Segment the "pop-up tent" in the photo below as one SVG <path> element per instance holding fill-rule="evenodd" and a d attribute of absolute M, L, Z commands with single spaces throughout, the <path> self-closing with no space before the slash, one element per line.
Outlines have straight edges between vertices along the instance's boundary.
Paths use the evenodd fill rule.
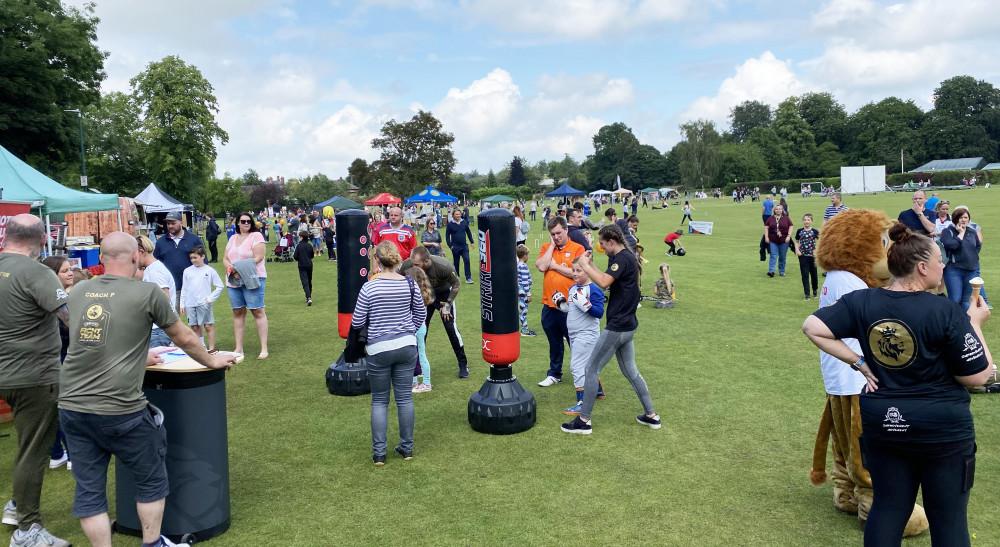
<path fill-rule="evenodd" d="M 515 198 L 500 194 L 498 194 L 483 199 L 480 201 L 487 203 L 499 203 L 506 202 L 511 203 L 515 201 Z"/>
<path fill-rule="evenodd" d="M 453 196 L 443 193 L 429 185 L 426 189 L 413 196 L 409 197 L 404 201 L 407 205 L 419 203 L 453 203 L 457 202 L 457 198 Z"/>
<path fill-rule="evenodd" d="M 334 196 L 334 197 L 313 206 L 313 209 L 321 210 L 327 206 L 331 206 L 334 210 L 343 210 L 347 209 L 362 208 L 361 204 L 347 198 L 339 196 Z"/>
<path fill-rule="evenodd" d="M 3 200 L 27 202 L 42 215 L 114 210 L 119 208 L 118 194 L 97 194 L 70 189 L 49 178 L 22 161 L 0 145 L 0 186 Z"/>
<path fill-rule="evenodd" d="M 553 191 L 546 194 L 547 197 L 560 197 L 583 196 L 587 193 L 582 191 L 571 187 L 565 183 L 557 189 Z"/>
<path fill-rule="evenodd" d="M 372 199 L 365 201 L 365 205 L 386 205 L 397 204 L 402 201 L 389 193 L 380 193 Z"/>
<path fill-rule="evenodd" d="M 154 183 L 150 183 L 143 191 L 134 198 L 138 202 L 142 205 L 147 213 L 161 213 L 190 211 L 191 207 L 170 196 L 158 188 Z"/>

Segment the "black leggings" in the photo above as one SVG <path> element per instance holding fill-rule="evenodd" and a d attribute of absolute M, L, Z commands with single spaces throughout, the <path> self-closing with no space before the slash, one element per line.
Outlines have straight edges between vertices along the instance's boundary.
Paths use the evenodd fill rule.
<path fill-rule="evenodd" d="M 334 240 L 327 240 L 326 245 L 328 253 L 328 259 L 336 260 L 336 254 L 334 246 Z"/>
<path fill-rule="evenodd" d="M 307 269 L 305 268 L 299 268 L 299 273 L 300 279 L 305 295 L 306 299 L 311 299 L 312 285 L 312 276 L 313 270 L 311 267 Z"/>
<path fill-rule="evenodd" d="M 801 278 L 806 298 L 810 296 L 810 281 L 811 279 L 812 293 L 815 296 L 818 290 L 818 274 L 814 256 L 798 256 Z"/>
<path fill-rule="evenodd" d="M 865 466 L 871 476 L 874 498 L 865 529 L 864 546 L 900 545 L 904 528 L 910 516 L 916 499 L 918 488 L 922 488 L 924 506 L 930 526 L 931 543 L 935 546 L 970 546 L 967 518 L 967 507 L 974 476 L 976 444 L 974 440 L 960 441 L 952 443 L 938 443 L 929 449 L 916 443 L 882 443 L 867 441 L 862 437 L 861 443 Z"/>

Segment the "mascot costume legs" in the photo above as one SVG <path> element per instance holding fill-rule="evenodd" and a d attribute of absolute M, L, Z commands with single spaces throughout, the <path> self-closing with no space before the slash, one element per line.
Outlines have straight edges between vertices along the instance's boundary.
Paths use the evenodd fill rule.
<path fill-rule="evenodd" d="M 857 515 L 863 528 L 874 498 L 869 472 L 863 466 L 859 441 L 862 431 L 859 404 L 859 396 L 865 383 L 863 376 L 827 354 L 820 352 L 826 395 L 826 402 L 814 447 L 810 480 L 816 486 L 823 484 L 827 480 L 826 465 L 828 443 L 832 440 L 833 458 L 834 505 L 837 510 Z M 886 260 L 886 234 L 892 223 L 884 213 L 870 210 L 849 210 L 840 213 L 824 224 L 816 250 L 817 264 L 828 272 L 820 297 L 820 307 L 830 306 L 844 295 L 855 290 L 883 286 L 889 276 Z M 929 527 L 923 508 L 916 504 L 904 531 L 904 537 L 918 535 Z M 857 342 L 844 340 L 849 345 L 861 352 Z"/>

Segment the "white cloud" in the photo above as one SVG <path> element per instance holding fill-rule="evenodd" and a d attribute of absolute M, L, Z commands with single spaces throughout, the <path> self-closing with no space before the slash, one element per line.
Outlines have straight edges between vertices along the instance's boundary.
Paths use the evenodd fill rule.
<path fill-rule="evenodd" d="M 434 107 L 433 112 L 458 138 L 474 143 L 480 143 L 496 134 L 498 130 L 508 125 L 511 118 L 518 108 L 521 98 L 520 90 L 507 71 L 497 68 L 492 71 L 484 78 L 475 81 L 465 89 L 450 88 L 443 100 Z"/>
<path fill-rule="evenodd" d="M 328 117 L 311 133 L 308 143 L 310 151 L 323 156 L 328 161 L 337 161 L 348 165 L 356 156 L 371 160 L 375 159 L 376 155 L 370 145 L 372 139 L 377 136 L 383 122 L 372 113 L 364 112 L 354 105 L 347 105 L 339 111 Z"/>
<path fill-rule="evenodd" d="M 718 93 L 713 97 L 702 97 L 696 100 L 681 113 L 678 119 L 685 121 L 702 118 L 714 121 L 720 131 L 729 127 L 728 117 L 731 107 L 748 100 L 756 100 L 775 107 L 787 97 L 800 94 L 808 90 L 808 86 L 793 72 L 791 61 L 780 61 L 769 50 L 758 57 L 749 59 L 737 67 L 735 75 L 724 80 L 719 87 Z"/>

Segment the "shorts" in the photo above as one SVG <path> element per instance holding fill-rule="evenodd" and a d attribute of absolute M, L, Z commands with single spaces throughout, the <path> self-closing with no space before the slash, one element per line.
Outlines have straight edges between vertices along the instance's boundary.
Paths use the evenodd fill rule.
<path fill-rule="evenodd" d="M 193 326 L 208 325 L 214 324 L 213 306 L 211 305 L 205 306 L 201 305 L 185 308 L 188 318 L 188 323 Z"/>
<path fill-rule="evenodd" d="M 265 295 L 265 284 L 266 278 L 259 278 L 260 284 L 259 288 L 251 290 L 244 287 L 237 288 L 227 287 L 230 302 L 233 309 L 245 308 L 250 309 L 259 309 L 265 307 L 264 299 Z"/>
<path fill-rule="evenodd" d="M 150 344 L 150 348 L 162 346 L 173 346 L 173 343 L 163 329 L 157 328 L 153 328 L 151 332 Z"/>
<path fill-rule="evenodd" d="M 112 453 L 132 474 L 136 484 L 136 502 L 149 503 L 165 498 L 169 492 L 166 464 L 167 444 L 166 433 L 162 423 L 162 413 L 149 406 L 137 412 L 121 415 L 100 415 L 59 409 L 60 424 L 73 451 L 73 466 L 72 471 L 76 484 L 72 514 L 80 519 L 108 512 L 106 492 L 108 467 Z"/>

